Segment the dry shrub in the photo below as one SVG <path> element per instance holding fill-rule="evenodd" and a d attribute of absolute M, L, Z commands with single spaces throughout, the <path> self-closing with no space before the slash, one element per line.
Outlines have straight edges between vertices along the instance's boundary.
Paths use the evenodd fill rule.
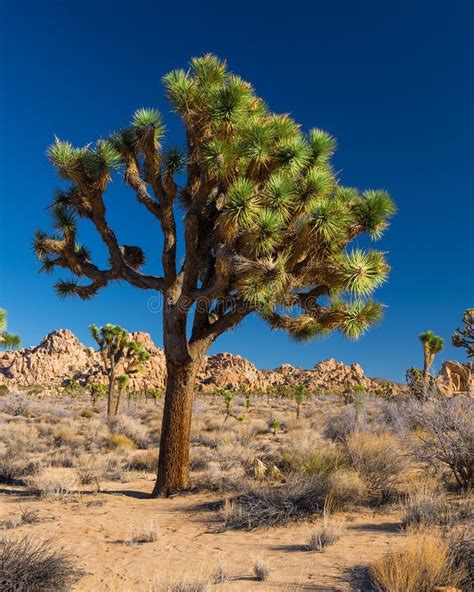
<path fill-rule="evenodd" d="M 388 553 L 370 566 L 370 574 L 373 581 L 379 590 L 386 592 L 432 592 L 438 586 L 458 586 L 465 577 L 464 571 L 455 565 L 450 555 L 447 542 L 438 533 L 426 531 L 408 535 L 400 549 Z"/>
<path fill-rule="evenodd" d="M 446 537 L 449 553 L 456 568 L 461 569 L 464 573 L 464 577 L 462 580 L 461 585 L 464 592 L 472 592 L 474 589 L 474 530 L 471 523 L 460 524 L 448 530 Z"/>
<path fill-rule="evenodd" d="M 131 532 L 129 538 L 124 541 L 124 545 L 131 546 L 154 542 L 158 539 L 158 532 L 156 523 L 154 520 L 150 520 L 147 524 L 139 524 L 132 527 Z"/>
<path fill-rule="evenodd" d="M 124 435 L 135 443 L 138 448 L 145 449 L 151 444 L 149 434 L 146 428 L 139 420 L 127 415 L 122 415 L 109 420 L 109 428 L 113 435 Z"/>
<path fill-rule="evenodd" d="M 271 569 L 267 562 L 262 559 L 256 559 L 253 564 L 253 570 L 255 577 L 256 581 L 266 581 L 269 577 Z"/>
<path fill-rule="evenodd" d="M 238 529 L 251 530 L 256 528 L 282 525 L 312 516 L 322 511 L 327 493 L 327 482 L 323 479 L 311 478 L 313 479 L 294 479 L 282 485 L 274 487 L 262 486 L 252 486 L 231 500 L 227 500 L 222 509 L 225 529 Z"/>
<path fill-rule="evenodd" d="M 343 442 L 356 430 L 360 415 L 358 415 L 357 410 L 352 406 L 345 406 L 326 418 L 324 429 L 324 436 L 329 439 L 334 441 Z"/>
<path fill-rule="evenodd" d="M 133 454 L 131 458 L 128 461 L 128 469 L 132 470 L 150 472 L 156 472 L 158 467 L 158 449 L 154 448 L 156 449 L 140 450 Z"/>
<path fill-rule="evenodd" d="M 10 529 L 16 528 L 28 524 L 34 524 L 40 522 L 39 512 L 30 508 L 26 507 L 24 508 L 20 508 L 17 514 L 14 515 L 0 524 L 0 528 L 5 530 Z"/>
<path fill-rule="evenodd" d="M 209 462 L 204 470 L 200 473 L 197 481 L 194 487 L 198 490 L 205 490 L 223 493 L 224 492 L 233 492 L 240 488 L 245 475 L 243 468 L 235 468 L 231 471 L 224 471 L 218 462 Z"/>
<path fill-rule="evenodd" d="M 310 535 L 308 543 L 308 548 L 313 551 L 323 551 L 328 546 L 332 545 L 338 541 L 344 532 L 344 525 L 339 521 L 334 520 L 329 516 L 325 516 L 319 525 L 314 528 Z"/>
<path fill-rule="evenodd" d="M 386 432 L 376 434 L 367 432 L 354 432 L 347 440 L 347 448 L 352 464 L 366 484 L 369 500 L 373 503 L 384 503 L 393 497 L 401 474 L 406 467 L 406 463 L 400 447 L 400 442 L 393 434 Z"/>
<path fill-rule="evenodd" d="M 314 439 L 305 439 L 292 442 L 288 447 L 283 449 L 281 456 L 282 470 L 289 473 L 295 473 L 303 476 L 326 475 L 347 464 L 347 460 L 340 447 L 331 443 L 315 442 Z"/>
<path fill-rule="evenodd" d="M 27 482 L 31 492 L 42 497 L 61 498 L 68 496 L 74 493 L 78 485 L 78 480 L 77 476 L 66 469 L 47 467 L 39 473 L 28 478 Z"/>
<path fill-rule="evenodd" d="M 0 483 L 20 485 L 25 484 L 26 478 L 36 473 L 40 468 L 40 462 L 28 460 L 23 454 L 17 454 L 14 446 L 9 446 L 5 452 L 0 458 Z"/>
<path fill-rule="evenodd" d="M 159 592 L 208 592 L 210 589 L 210 583 L 208 579 L 197 579 L 189 577 L 183 577 L 181 580 L 171 583 L 165 585 L 159 588 Z"/>
<path fill-rule="evenodd" d="M 453 517 L 453 512 L 445 495 L 437 491 L 425 486 L 410 494 L 407 499 L 404 505 L 404 510 L 402 518 L 402 527 L 428 527 L 450 523 Z"/>
<path fill-rule="evenodd" d="M 114 449 L 119 448 L 135 448 L 136 446 L 135 442 L 125 435 L 120 433 L 121 434 L 114 434 L 110 435 L 109 440 L 109 446 Z"/>
<path fill-rule="evenodd" d="M 2 399 L 0 406 L 0 411 L 7 414 L 15 417 L 24 416 L 28 415 L 31 405 L 30 400 L 24 395 L 16 393 L 18 394 L 13 394 Z"/>
<path fill-rule="evenodd" d="M 367 489 L 366 485 L 357 472 L 352 469 L 338 469 L 328 477 L 328 499 L 330 499 L 331 505 L 334 509 L 342 509 L 363 503 L 367 497 Z"/>
<path fill-rule="evenodd" d="M 446 469 L 454 478 L 459 489 L 468 490 L 474 486 L 474 400 L 460 396 L 449 400 L 438 400 L 425 405 L 418 405 L 415 410 L 415 415 L 419 429 L 415 432 L 421 442 L 414 450 L 415 459 L 425 462 L 438 471 L 442 468 Z"/>
<path fill-rule="evenodd" d="M 69 590 L 76 581 L 80 578 L 81 574 L 65 552 L 56 550 L 50 541 L 40 542 L 25 537 L 18 540 L 4 539 L 0 541 L 0 581 L 2 592 L 48 592 Z"/>

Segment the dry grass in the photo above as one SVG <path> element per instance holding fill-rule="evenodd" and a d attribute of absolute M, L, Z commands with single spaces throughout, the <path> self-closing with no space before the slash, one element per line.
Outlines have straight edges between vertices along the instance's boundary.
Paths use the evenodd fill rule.
<path fill-rule="evenodd" d="M 155 542 L 158 538 L 158 531 L 156 523 L 153 519 L 148 522 L 149 523 L 136 525 L 132 527 L 130 535 L 123 543 L 127 546 L 133 546 L 141 544 L 150 543 Z"/>
<path fill-rule="evenodd" d="M 76 492 L 79 482 L 76 475 L 64 469 L 47 467 L 38 474 L 28 478 L 28 485 L 32 493 L 41 497 L 56 498 L 63 498 L 71 495 Z"/>
<path fill-rule="evenodd" d="M 263 559 L 259 558 L 254 561 L 253 566 L 253 572 L 257 581 L 266 581 L 270 577 L 271 569 L 267 562 Z"/>
<path fill-rule="evenodd" d="M 56 550 L 50 541 L 41 542 L 35 541 L 26 536 L 18 540 L 4 539 L 0 540 L 0 575 L 1 589 L 5 592 L 48 592 L 69 590 L 72 585 L 79 579 L 81 575 L 70 558 L 65 552 Z"/>
<path fill-rule="evenodd" d="M 344 532 L 344 525 L 339 521 L 335 520 L 329 516 L 325 516 L 319 525 L 316 526 L 312 531 L 309 537 L 308 544 L 308 548 L 313 551 L 322 551 L 327 547 L 337 542 Z"/>
<path fill-rule="evenodd" d="M 436 531 L 430 532 L 426 531 L 407 536 L 402 547 L 398 550 L 388 553 L 370 566 L 370 575 L 377 588 L 384 592 L 432 592 L 438 586 L 452 586 L 457 587 L 465 577 L 464 570 L 456 566 L 450 555 L 447 542 Z"/>

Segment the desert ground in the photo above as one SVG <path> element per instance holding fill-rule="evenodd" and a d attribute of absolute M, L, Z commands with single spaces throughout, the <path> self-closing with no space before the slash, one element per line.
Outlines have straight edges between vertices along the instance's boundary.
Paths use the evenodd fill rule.
<path fill-rule="evenodd" d="M 312 395 L 304 399 L 297 419 L 295 400 L 275 395 L 236 393 L 229 406 L 219 393 L 195 395 L 191 454 L 192 490 L 169 499 L 150 499 L 156 472 L 162 401 L 125 401 L 120 416 L 107 420 L 102 400 L 93 409 L 84 394 L 38 398 L 37 394 L 4 394 L 0 400 L 0 519 L 3 539 L 17 541 L 27 539 L 30 548 L 47 541 L 53 551 L 64 554 L 70 566 L 67 580 L 59 578 L 56 590 L 136 592 L 222 590 L 236 591 L 297 590 L 432 590 L 441 585 L 472 591 L 472 499 L 468 492 L 472 457 L 472 399 L 463 396 L 423 404 L 404 396 L 388 400 L 365 394 L 348 403 L 336 394 Z M 392 559 L 398 550 L 403 573 L 408 570 L 410 544 L 419 547 L 421 540 L 433 572 L 420 584 L 402 580 L 397 588 L 383 583 L 383 576 L 375 572 L 388 552 Z M 464 473 L 467 481 L 457 482 Z"/>

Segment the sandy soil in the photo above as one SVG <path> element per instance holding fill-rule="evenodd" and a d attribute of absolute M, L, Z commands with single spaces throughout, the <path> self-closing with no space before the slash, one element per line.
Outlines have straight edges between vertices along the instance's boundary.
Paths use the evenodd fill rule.
<path fill-rule="evenodd" d="M 305 547 L 312 525 L 308 522 L 290 526 L 250 532 L 237 531 L 219 532 L 220 520 L 215 506 L 223 497 L 210 494 L 185 495 L 166 500 L 154 500 L 146 497 L 154 484 L 151 476 L 127 483 L 105 483 L 101 494 L 86 492 L 68 499 L 55 501 L 30 497 L 24 487 L 0 486 L 0 521 L 18 511 L 19 504 L 39 510 L 41 523 L 22 526 L 11 532 L 13 537 L 27 533 L 38 539 L 51 538 L 59 545 L 70 551 L 86 574 L 74 588 L 74 592 L 147 592 L 159 589 L 150 583 L 174 582 L 182 577 L 203 578 L 211 576 L 219 563 L 225 564 L 231 580 L 212 588 L 221 591 L 243 591 L 300 590 L 325 591 L 372 590 L 366 579 L 366 566 L 401 540 L 399 513 L 393 512 L 380 513 L 364 510 L 338 515 L 345 523 L 347 531 L 338 542 L 321 553 L 308 551 Z M 156 542 L 130 546 L 124 544 L 134 527 L 147 524 L 154 520 L 159 534 Z M 268 582 L 254 580 L 252 566 L 255 558 L 262 558 L 272 569 Z"/>

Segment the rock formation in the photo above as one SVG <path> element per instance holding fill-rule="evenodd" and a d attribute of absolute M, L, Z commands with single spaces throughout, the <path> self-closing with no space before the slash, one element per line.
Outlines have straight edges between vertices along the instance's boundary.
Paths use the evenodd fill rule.
<path fill-rule="evenodd" d="M 451 396 L 455 394 L 467 394 L 472 396 L 474 393 L 474 363 L 470 362 L 462 363 L 450 360 L 444 362 L 438 377 L 439 386 L 442 392 L 448 396 Z"/>
<path fill-rule="evenodd" d="M 48 334 L 38 346 L 0 354 L 0 384 L 4 384 L 13 389 L 29 385 L 41 385 L 44 392 L 59 392 L 70 380 L 75 380 L 84 385 L 96 381 L 105 381 L 102 371 L 98 352 L 83 345 L 71 331 L 62 329 Z M 338 390 L 349 385 L 361 384 L 367 391 L 377 391 L 378 383 L 365 376 L 363 370 L 358 364 L 346 365 L 333 359 L 317 363 L 312 369 L 307 370 L 285 364 L 275 370 L 260 370 L 243 356 L 222 353 L 208 356 L 198 377 L 199 388 L 206 392 L 219 388 L 226 388 L 245 385 L 252 389 L 265 389 L 270 386 L 304 384 L 314 390 Z M 166 376 L 165 358 L 163 350 L 155 346 L 149 334 L 138 332 L 131 336 L 146 347 L 151 355 L 141 372 L 131 377 L 129 388 L 136 390 L 142 390 L 146 388 L 164 388 Z M 457 378 L 460 374 L 451 370 L 451 381 L 458 385 Z"/>

